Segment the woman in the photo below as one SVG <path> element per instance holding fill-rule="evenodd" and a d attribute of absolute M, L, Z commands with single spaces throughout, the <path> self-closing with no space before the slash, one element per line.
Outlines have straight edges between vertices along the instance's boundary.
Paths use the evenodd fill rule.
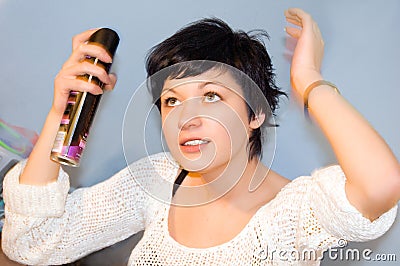
<path fill-rule="evenodd" d="M 161 113 L 164 135 L 171 153 L 153 155 L 134 163 L 106 181 L 89 188 L 79 189 L 68 195 L 68 177 L 58 165 L 49 160 L 50 151 L 71 89 L 100 94 L 101 88 L 75 78 L 86 73 L 99 77 L 109 90 L 115 86 L 115 75 L 108 75 L 100 68 L 82 61 L 86 55 L 94 56 L 107 63 L 112 60 L 103 49 L 85 42 L 93 31 L 88 31 L 76 36 L 73 42 L 73 52 L 56 78 L 53 104 L 40 137 L 28 161 L 15 167 L 8 175 L 4 183 L 7 217 L 3 232 L 3 249 L 10 258 L 28 264 L 60 264 L 72 261 L 126 238 L 140 230 L 145 230 L 144 236 L 132 252 L 128 265 L 179 265 L 194 264 L 217 265 L 274 265 L 303 264 L 318 265 L 321 252 L 330 247 L 340 245 L 340 240 L 365 241 L 378 237 L 388 230 L 394 220 L 400 195 L 400 171 L 398 162 L 383 140 L 360 115 L 340 95 L 333 85 L 324 81 L 320 71 L 323 52 L 323 41 L 317 25 L 309 15 L 300 9 L 290 9 L 284 13 L 287 20 L 300 28 L 286 27 L 287 33 L 298 40 L 294 54 L 291 69 L 291 84 L 331 144 L 340 164 L 316 171 L 310 177 L 300 177 L 291 182 L 260 163 L 263 127 L 270 125 L 279 96 L 283 94 L 275 85 L 271 62 L 264 46 L 256 38 L 242 32 L 233 32 L 220 20 L 203 20 L 187 26 L 154 48 L 148 57 L 147 68 L 153 97 Z M 172 184 L 177 177 L 182 186 L 175 190 Z M 252 186 L 253 179 L 261 180 L 256 187 Z M 301 255 L 312 252 L 316 256 L 306 257 Z M 248 77 L 260 88 L 256 91 Z M 271 109 L 265 107 L 264 96 Z M 169 185 L 162 185 L 164 179 Z"/>

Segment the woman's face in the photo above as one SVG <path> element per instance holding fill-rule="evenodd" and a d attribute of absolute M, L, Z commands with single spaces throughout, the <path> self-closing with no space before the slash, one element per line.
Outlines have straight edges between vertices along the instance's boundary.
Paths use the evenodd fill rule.
<path fill-rule="evenodd" d="M 170 151 L 173 156 L 183 168 L 190 171 L 204 173 L 214 170 L 223 171 L 237 157 L 248 159 L 247 145 L 251 129 L 258 126 L 257 120 L 249 123 L 246 105 L 242 91 L 228 71 L 223 72 L 211 70 L 197 76 L 179 79 L 169 79 L 165 81 L 161 97 L 161 109 L 163 132 Z"/>

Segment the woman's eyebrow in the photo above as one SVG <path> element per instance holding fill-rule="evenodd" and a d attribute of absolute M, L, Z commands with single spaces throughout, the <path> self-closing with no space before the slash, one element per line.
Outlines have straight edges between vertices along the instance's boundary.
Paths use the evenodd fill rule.
<path fill-rule="evenodd" d="M 163 88 L 161 92 L 161 96 L 162 95 L 168 92 L 171 92 L 176 94 L 175 88 Z"/>
<path fill-rule="evenodd" d="M 201 83 L 198 85 L 198 89 L 205 89 L 203 88 L 209 85 L 214 85 L 219 86 L 225 89 L 229 89 L 230 88 L 226 86 L 219 82 L 212 81 L 196 80 L 190 80 L 192 81 L 187 81 L 176 84 L 171 87 L 167 88 L 163 88 L 161 92 L 163 94 L 169 91 L 176 93 L 175 88 L 176 88 L 183 85 L 191 83 Z"/>

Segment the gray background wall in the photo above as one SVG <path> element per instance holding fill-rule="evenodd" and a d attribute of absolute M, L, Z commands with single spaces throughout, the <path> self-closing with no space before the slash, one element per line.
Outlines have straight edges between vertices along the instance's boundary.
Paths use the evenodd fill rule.
<path fill-rule="evenodd" d="M 120 76 L 115 90 L 103 97 L 80 169 L 69 169 L 72 184 L 76 187 L 92 185 L 105 179 L 126 165 L 122 145 L 122 127 L 124 115 L 131 96 L 145 79 L 144 59 L 149 48 L 175 32 L 179 28 L 188 23 L 203 17 L 216 16 L 228 22 L 233 28 L 247 30 L 258 28 L 266 29 L 272 38 L 267 44 L 275 66 L 279 86 L 290 92 L 288 51 L 286 36 L 283 29 L 286 24 L 282 11 L 292 6 L 301 7 L 312 14 L 319 24 L 326 43 L 326 48 L 323 72 L 326 79 L 336 83 L 345 97 L 360 111 L 381 134 L 400 159 L 400 115 L 399 65 L 400 61 L 398 15 L 400 11 L 400 0 L 312 1 L 274 1 L 270 0 L 246 1 L 176 1 L 106 1 L 102 0 L 82 1 L 58 1 L 48 0 L 38 1 L 0 0 L 0 117 L 11 123 L 29 128 L 39 132 L 52 102 L 53 79 L 70 53 L 72 36 L 89 28 L 107 26 L 116 29 L 122 38 L 113 69 Z M 294 98 L 282 102 L 277 121 L 281 126 L 277 130 L 277 147 L 272 168 L 290 179 L 310 173 L 313 169 L 335 162 L 334 156 L 319 130 L 306 119 Z M 400 223 L 397 219 L 389 233 L 377 240 L 368 243 L 351 245 L 359 249 L 370 248 L 376 253 L 395 253 L 400 261 Z M 351 262 L 337 261 L 322 263 L 326 265 L 346 264 L 351 265 L 378 265 L 378 262 Z M 129 161 L 138 159 L 146 155 L 144 148 L 138 148 L 131 151 Z M 138 142 L 143 140 L 141 128 L 131 131 L 130 138 Z M 150 143 L 150 150 L 159 151 L 159 142 Z M 137 111 L 138 120 L 144 115 Z"/>

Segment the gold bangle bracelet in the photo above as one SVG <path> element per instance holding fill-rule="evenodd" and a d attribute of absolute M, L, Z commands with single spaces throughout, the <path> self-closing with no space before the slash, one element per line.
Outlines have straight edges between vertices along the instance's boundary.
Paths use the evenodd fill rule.
<path fill-rule="evenodd" d="M 340 94 L 340 92 L 337 87 L 333 83 L 323 80 L 317 80 L 309 85 L 305 90 L 303 97 L 304 105 L 306 111 L 309 107 L 308 102 L 309 95 L 313 89 L 321 85 L 327 85 L 331 87 L 335 90 L 336 93 Z"/>

